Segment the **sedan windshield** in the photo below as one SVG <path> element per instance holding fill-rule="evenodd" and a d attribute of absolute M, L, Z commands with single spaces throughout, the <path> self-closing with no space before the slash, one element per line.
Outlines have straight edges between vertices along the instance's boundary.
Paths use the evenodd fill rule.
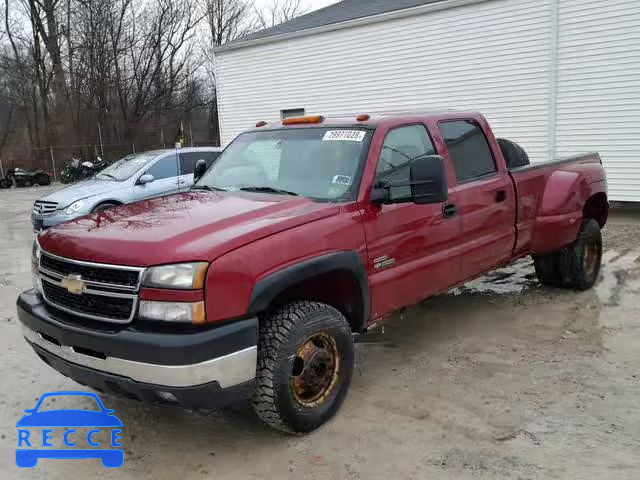
<path fill-rule="evenodd" d="M 121 181 L 128 179 L 145 165 L 158 156 L 158 152 L 149 152 L 145 153 L 129 155 L 117 161 L 104 169 L 97 174 L 96 177 L 101 179 Z"/>
<path fill-rule="evenodd" d="M 299 195 L 318 200 L 345 200 L 354 198 L 362 161 L 366 151 L 365 147 L 370 133 L 365 130 L 338 128 L 301 128 L 250 132 L 241 135 L 231 143 L 193 188 L 198 189 L 268 193 L 284 195 Z"/>

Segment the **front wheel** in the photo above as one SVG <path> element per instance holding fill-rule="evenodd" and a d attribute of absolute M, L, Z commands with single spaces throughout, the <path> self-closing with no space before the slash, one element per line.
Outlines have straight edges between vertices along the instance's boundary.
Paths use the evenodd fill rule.
<path fill-rule="evenodd" d="M 110 202 L 105 202 L 94 207 L 91 213 L 95 213 L 104 211 L 113 207 L 118 206 L 118 204 Z"/>
<path fill-rule="evenodd" d="M 258 358 L 256 377 L 256 388 L 253 399 L 253 406 L 259 417 L 270 426 L 285 433 L 307 433 L 319 427 L 333 417 L 343 402 L 350 385 L 354 364 L 354 349 L 350 327 L 344 316 L 333 307 L 316 302 L 302 301 L 289 304 L 261 320 L 259 329 Z"/>

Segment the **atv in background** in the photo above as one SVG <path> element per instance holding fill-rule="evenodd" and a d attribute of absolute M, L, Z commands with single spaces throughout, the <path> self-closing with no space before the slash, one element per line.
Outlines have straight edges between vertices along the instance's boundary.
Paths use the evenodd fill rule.
<path fill-rule="evenodd" d="M 38 186 L 49 185 L 51 182 L 51 176 L 49 173 L 39 169 L 31 171 L 20 168 L 14 168 L 7 171 L 6 177 L 0 180 L 0 188 L 9 188 L 12 186 L 21 187 Z"/>
<path fill-rule="evenodd" d="M 67 184 L 86 179 L 91 178 L 110 164 L 99 156 L 93 161 L 81 161 L 77 158 L 73 158 L 66 163 L 60 174 L 60 180 L 63 184 Z"/>

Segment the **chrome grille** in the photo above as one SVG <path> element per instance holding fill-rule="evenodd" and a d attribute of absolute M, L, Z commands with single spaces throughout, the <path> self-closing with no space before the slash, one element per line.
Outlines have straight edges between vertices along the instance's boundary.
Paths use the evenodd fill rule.
<path fill-rule="evenodd" d="M 34 202 L 33 212 L 37 214 L 44 215 L 53 213 L 58 207 L 58 203 L 57 202 L 38 200 Z"/>
<path fill-rule="evenodd" d="M 138 301 L 138 292 L 144 268 L 119 266 L 73 260 L 61 257 L 42 251 L 40 257 L 39 270 L 42 283 L 42 291 L 45 302 L 54 307 L 77 316 L 110 322 L 125 323 L 131 322 L 136 312 Z M 82 286 L 80 294 L 72 292 L 65 283 L 69 281 L 78 283 Z"/>

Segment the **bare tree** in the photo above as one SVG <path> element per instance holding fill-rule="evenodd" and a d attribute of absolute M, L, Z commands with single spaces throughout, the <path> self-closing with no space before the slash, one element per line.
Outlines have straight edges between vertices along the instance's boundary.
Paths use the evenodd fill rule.
<path fill-rule="evenodd" d="M 105 144 L 114 144 L 114 152 L 127 153 L 134 142 L 137 149 L 152 148 L 169 142 L 181 121 L 208 143 L 218 143 L 218 121 L 213 48 L 241 37 L 262 27 L 288 20 L 303 12 L 301 0 L 275 0 L 263 11 L 256 11 L 250 0 L 0 0 L 0 150 L 20 153 L 14 156 L 24 162 L 26 152 L 41 165 L 49 161 L 50 145 L 76 145 L 97 143 L 99 134 Z M 70 146 L 67 153 L 92 154 L 92 146 L 84 150 Z"/>
<path fill-rule="evenodd" d="M 260 29 L 266 29 L 291 20 L 305 13 L 307 13 L 302 0 L 271 0 L 271 2 L 268 6 L 261 10 L 255 7 L 254 9 L 256 24 Z"/>
<path fill-rule="evenodd" d="M 207 23 L 209 39 L 209 44 L 215 47 L 231 41 L 250 32 L 252 28 L 252 13 L 249 0 L 204 0 L 204 6 Z"/>

